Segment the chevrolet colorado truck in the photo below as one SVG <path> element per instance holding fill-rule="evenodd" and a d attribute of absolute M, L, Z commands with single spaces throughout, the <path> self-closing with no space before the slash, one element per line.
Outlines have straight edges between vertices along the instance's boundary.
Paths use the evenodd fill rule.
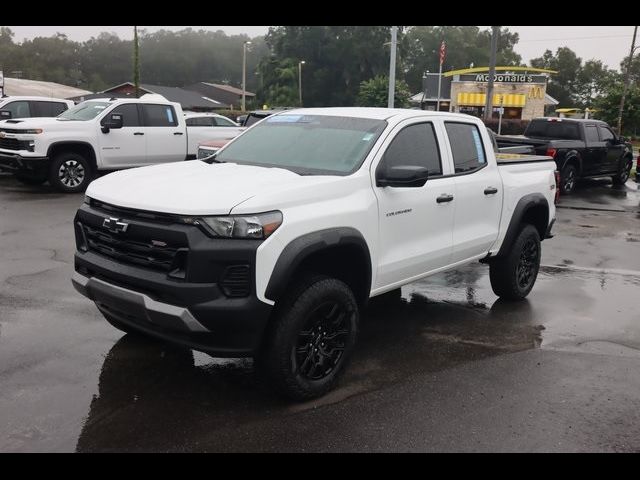
<path fill-rule="evenodd" d="M 581 178 L 610 176 L 615 185 L 624 185 L 630 176 L 633 160 L 633 147 L 624 137 L 618 136 L 605 122 L 592 119 L 545 118 L 532 119 L 521 137 L 500 136 L 496 139 L 501 151 L 517 146 L 532 146 L 536 154 L 544 154 L 554 158 L 561 176 L 560 189 L 563 194 L 573 193 L 577 182 Z"/>
<path fill-rule="evenodd" d="M 270 116 L 242 133 L 204 161 L 160 165 L 112 173 L 91 183 L 74 220 L 76 242 L 74 288 L 93 301 L 109 323 L 123 331 L 148 335 L 221 357 L 254 357 L 276 388 L 293 399 L 302 400 L 320 396 L 334 385 L 355 347 L 360 316 L 368 300 L 435 273 L 476 261 L 488 264 L 493 292 L 507 299 L 521 299 L 528 295 L 536 281 L 541 255 L 541 241 L 549 237 L 555 218 L 555 164 L 550 157 L 518 155 L 497 161 L 487 129 L 479 119 L 462 114 L 381 108 L 323 108 L 286 111 Z"/>
<path fill-rule="evenodd" d="M 66 193 L 82 192 L 99 173 L 140 166 L 179 161 L 196 157 L 197 144 L 204 139 L 212 139 L 237 135 L 242 129 L 234 125 L 208 128 L 200 125 L 187 126 L 186 122 L 201 123 L 209 122 L 209 116 L 200 121 L 198 115 L 184 116 L 180 104 L 171 102 L 159 95 L 148 94 L 138 98 L 109 98 L 89 100 L 75 106 L 54 118 L 11 119 L 0 122 L 0 170 L 12 171 L 21 182 L 31 184 L 41 184 L 48 180 L 52 187 Z"/>

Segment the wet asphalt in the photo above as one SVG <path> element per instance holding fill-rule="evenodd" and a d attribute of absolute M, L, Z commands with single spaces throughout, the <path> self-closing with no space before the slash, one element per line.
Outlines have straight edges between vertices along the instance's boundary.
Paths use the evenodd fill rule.
<path fill-rule="evenodd" d="M 46 187 L 24 187 L 10 176 L 0 176 L 0 452 L 59 451 L 487 451 L 640 451 L 640 193 L 635 182 L 617 188 L 602 180 L 583 182 L 574 196 L 562 198 L 553 239 L 543 242 L 543 267 L 529 299 L 515 304 L 498 300 L 490 289 L 487 266 L 475 264 L 406 286 L 401 299 L 386 305 L 373 303 L 364 316 L 355 356 L 336 390 L 320 400 L 301 404 L 289 403 L 274 395 L 248 359 L 224 360 L 125 335 L 109 326 L 92 304 L 71 288 L 74 245 L 71 219 L 83 196 L 54 194 Z"/>

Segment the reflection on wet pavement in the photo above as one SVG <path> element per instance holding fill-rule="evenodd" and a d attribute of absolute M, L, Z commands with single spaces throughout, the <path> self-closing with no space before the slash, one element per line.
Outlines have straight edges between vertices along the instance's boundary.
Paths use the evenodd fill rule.
<path fill-rule="evenodd" d="M 372 304 L 363 321 L 357 350 L 349 369 L 336 390 L 324 398 L 304 404 L 291 404 L 274 395 L 254 369 L 251 360 L 219 360 L 200 353 L 176 349 L 146 339 L 128 335 L 118 340 L 106 356 L 99 378 L 98 392 L 93 398 L 77 444 L 77 451 L 144 450 L 216 450 L 215 430 L 281 417 L 283 421 L 300 411 L 317 408 L 338 402 L 346 398 L 406 381 L 412 376 L 443 370 L 459 364 L 506 353 L 535 348 L 546 348 L 607 354 L 636 355 L 640 346 L 640 332 L 635 326 L 639 316 L 629 307 L 610 308 L 619 298 L 638 290 L 640 279 L 615 275 L 601 276 L 558 269 L 544 269 L 529 300 L 513 303 L 496 299 L 490 288 L 485 265 L 473 265 L 463 269 L 442 274 L 403 288 L 403 298 Z"/>

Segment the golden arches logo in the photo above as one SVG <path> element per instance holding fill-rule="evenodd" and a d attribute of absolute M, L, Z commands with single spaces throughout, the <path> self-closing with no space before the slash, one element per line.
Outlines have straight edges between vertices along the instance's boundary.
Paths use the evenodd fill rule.
<path fill-rule="evenodd" d="M 538 86 L 534 86 L 530 88 L 528 96 L 531 99 L 543 99 L 544 97 L 544 93 L 542 87 Z"/>

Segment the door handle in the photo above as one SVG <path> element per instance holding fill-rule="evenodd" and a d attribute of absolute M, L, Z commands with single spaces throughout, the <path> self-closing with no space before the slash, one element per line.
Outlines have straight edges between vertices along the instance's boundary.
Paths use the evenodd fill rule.
<path fill-rule="evenodd" d="M 446 203 L 451 202 L 454 198 L 454 196 L 449 194 L 444 194 L 439 196 L 438 196 L 436 200 L 437 203 Z"/>
<path fill-rule="evenodd" d="M 484 190 L 484 194 L 487 195 L 489 195 L 498 193 L 498 189 L 494 187 L 488 187 Z"/>
<path fill-rule="evenodd" d="M 173 135 L 175 135 L 182 136 L 183 134 L 183 132 L 174 132 Z"/>
<path fill-rule="evenodd" d="M 132 135 L 139 136 L 144 135 L 144 133 L 142 132 L 134 132 L 134 134 Z"/>

